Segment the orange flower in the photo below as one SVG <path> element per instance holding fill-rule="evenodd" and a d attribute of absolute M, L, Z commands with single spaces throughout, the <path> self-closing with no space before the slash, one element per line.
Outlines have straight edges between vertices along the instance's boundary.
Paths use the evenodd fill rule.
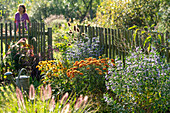
<path fill-rule="evenodd" d="M 108 64 L 104 64 L 104 66 L 109 67 L 109 65 Z"/>
<path fill-rule="evenodd" d="M 106 68 L 103 68 L 103 70 L 106 70 Z"/>
<path fill-rule="evenodd" d="M 114 62 L 114 59 L 111 59 L 111 62 Z"/>
<path fill-rule="evenodd" d="M 71 79 L 75 77 L 74 73 L 70 78 Z"/>
<path fill-rule="evenodd" d="M 93 58 L 93 61 L 97 60 L 95 59 L 97 58 Z"/>
<path fill-rule="evenodd" d="M 104 73 L 100 72 L 99 71 L 99 75 L 102 75 Z"/>
<path fill-rule="evenodd" d="M 83 73 L 78 73 L 81 75 L 83 75 Z"/>
<path fill-rule="evenodd" d="M 89 67 L 86 69 L 89 70 L 91 68 Z"/>
<path fill-rule="evenodd" d="M 93 60 L 92 59 L 92 57 L 90 57 L 86 60 L 89 61 Z"/>
<path fill-rule="evenodd" d="M 79 67 L 80 68 L 84 65 L 82 64 L 80 64 Z"/>
<path fill-rule="evenodd" d="M 101 57 L 102 56 L 99 56 L 99 60 Z"/>
<path fill-rule="evenodd" d="M 73 66 L 77 66 L 78 62 L 79 61 L 76 61 Z"/>
<path fill-rule="evenodd" d="M 78 68 L 79 67 L 73 67 L 74 70 Z"/>
<path fill-rule="evenodd" d="M 85 60 L 81 60 L 80 63 L 83 63 L 84 61 Z"/>
<path fill-rule="evenodd" d="M 101 63 L 107 63 L 105 61 L 101 61 Z"/>
<path fill-rule="evenodd" d="M 84 64 L 81 65 L 86 66 L 88 65 L 84 63 Z"/>
<path fill-rule="evenodd" d="M 99 68 L 95 68 L 95 70 L 101 70 Z"/>
<path fill-rule="evenodd" d="M 106 61 L 106 59 L 101 59 L 101 61 Z"/>

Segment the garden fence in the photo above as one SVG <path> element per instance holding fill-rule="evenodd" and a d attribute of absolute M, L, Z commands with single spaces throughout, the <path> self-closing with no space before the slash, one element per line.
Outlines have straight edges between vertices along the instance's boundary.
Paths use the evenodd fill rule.
<path fill-rule="evenodd" d="M 14 23 L 0 23 L 0 54 L 1 52 L 0 59 L 0 63 L 2 64 L 4 55 L 6 54 L 11 41 L 17 41 L 22 38 L 27 38 L 28 40 L 28 44 L 30 44 L 34 46 L 34 54 L 39 55 L 41 54 L 40 59 L 46 55 L 47 55 L 46 59 L 53 59 L 52 46 L 52 28 L 48 28 L 46 31 L 45 25 L 44 23 L 32 22 L 30 28 L 29 26 L 27 31 L 24 31 L 24 24 L 23 22 L 22 26 L 19 24 L 20 27 L 18 27 L 19 29 L 18 33 L 16 29 L 16 24 Z M 1 64 L 1 69 L 0 73 L 2 70 L 2 65 Z M 22 32 L 23 31 L 25 32 Z"/>
<path fill-rule="evenodd" d="M 136 34 L 136 38 L 134 38 L 134 30 L 130 30 L 123 28 L 113 29 L 109 28 L 95 27 L 90 26 L 78 25 L 79 29 L 80 29 L 80 33 L 84 33 L 89 35 L 88 36 L 92 39 L 92 37 L 99 37 L 100 43 L 100 49 L 103 45 L 104 47 L 103 55 L 104 53 L 106 56 L 107 57 L 115 59 L 116 56 L 120 56 L 118 57 L 123 61 L 124 67 L 125 65 L 125 58 L 131 50 L 135 50 L 137 47 L 141 47 L 142 49 L 146 50 L 149 44 L 149 42 L 147 43 L 146 44 L 144 48 L 144 42 L 146 38 L 146 36 L 142 35 L 141 31 L 138 31 Z M 168 32 L 164 33 L 153 32 L 151 33 L 153 38 L 157 38 L 161 39 L 159 46 L 157 44 L 156 48 L 159 50 L 160 54 L 161 55 L 166 57 L 166 61 L 169 62 L 170 54 L 170 50 L 168 38 L 169 38 L 169 34 Z M 151 40 L 151 44 L 154 41 L 156 40 Z"/>

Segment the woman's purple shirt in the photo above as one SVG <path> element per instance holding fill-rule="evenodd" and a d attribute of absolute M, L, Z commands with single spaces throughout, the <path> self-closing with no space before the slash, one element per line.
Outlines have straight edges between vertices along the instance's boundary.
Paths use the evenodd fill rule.
<path fill-rule="evenodd" d="M 29 20 L 29 18 L 27 14 L 28 13 L 24 13 L 21 18 L 21 20 L 20 19 L 20 15 L 18 11 L 15 15 L 16 24 L 16 28 L 18 28 L 20 21 L 23 21 L 21 22 L 25 24 L 26 31 L 27 29 L 27 24 L 26 20 Z"/>

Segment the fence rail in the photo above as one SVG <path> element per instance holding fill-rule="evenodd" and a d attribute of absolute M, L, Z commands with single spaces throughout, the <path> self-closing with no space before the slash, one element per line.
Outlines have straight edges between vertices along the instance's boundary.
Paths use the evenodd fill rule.
<path fill-rule="evenodd" d="M 88 36 L 92 39 L 92 37 L 99 37 L 100 43 L 100 47 L 104 45 L 104 49 L 103 54 L 106 54 L 106 57 L 113 58 L 115 58 L 117 55 L 123 61 L 124 67 L 125 65 L 125 58 L 128 54 L 130 50 L 134 50 L 138 47 L 140 47 L 145 50 L 146 50 L 147 47 L 149 43 L 146 43 L 146 45 L 144 48 L 144 42 L 146 38 L 142 35 L 141 31 L 139 31 L 136 33 L 136 37 L 134 41 L 134 30 L 129 30 L 121 28 L 122 29 L 114 29 L 98 27 L 86 26 L 82 25 L 78 25 L 79 29 L 80 29 L 80 33 L 84 33 L 89 35 Z M 160 37 L 161 41 L 161 46 L 156 46 L 162 56 L 164 55 L 165 56 L 168 63 L 169 63 L 170 53 L 170 49 L 168 39 L 169 41 L 169 34 L 168 32 L 164 34 L 165 33 L 154 33 L 153 31 L 152 36 L 153 37 L 158 38 L 158 36 Z M 154 41 L 153 39 L 152 41 Z"/>
<path fill-rule="evenodd" d="M 40 58 L 41 57 L 45 57 L 43 56 L 47 55 L 46 59 L 53 59 L 53 54 L 51 49 L 52 45 L 52 28 L 47 28 L 47 31 L 44 23 L 40 23 L 35 22 L 31 23 L 31 27 L 28 27 L 28 29 L 26 32 L 24 28 L 24 22 L 21 26 L 19 23 L 18 32 L 15 23 L 0 23 L 0 57 L 0 63 L 4 62 L 3 61 L 3 58 L 6 53 L 7 53 L 8 47 L 9 46 L 11 41 L 17 41 L 22 38 L 26 38 L 28 39 L 28 43 L 34 46 L 34 54 L 38 55 L 41 54 Z M 1 68 L 1 70 L 0 73 L 2 70 Z M 27 26 L 29 26 L 28 24 Z M 23 31 L 25 32 L 22 32 Z"/>

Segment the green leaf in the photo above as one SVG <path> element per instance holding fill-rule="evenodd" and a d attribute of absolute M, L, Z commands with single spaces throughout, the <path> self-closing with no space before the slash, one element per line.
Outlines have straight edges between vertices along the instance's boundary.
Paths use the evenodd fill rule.
<path fill-rule="evenodd" d="M 143 34 L 147 31 L 141 31 L 141 34 Z"/>
<path fill-rule="evenodd" d="M 155 24 L 153 24 L 152 23 L 151 28 L 155 26 Z"/>
<path fill-rule="evenodd" d="M 160 41 L 160 43 L 162 43 L 161 40 L 161 36 L 162 35 L 158 34 L 158 37 Z"/>
<path fill-rule="evenodd" d="M 151 46 L 151 44 L 149 44 L 148 51 L 149 53 Z"/>
<path fill-rule="evenodd" d="M 134 35 L 134 42 L 136 38 L 136 35 L 139 29 L 136 29 Z"/>
<path fill-rule="evenodd" d="M 137 27 L 135 24 L 134 26 L 133 26 L 127 29 L 129 30 L 133 29 Z"/>
<path fill-rule="evenodd" d="M 145 44 L 149 41 L 150 41 L 152 37 L 150 36 L 152 35 L 148 36 L 145 40 L 144 45 L 145 48 Z"/>

